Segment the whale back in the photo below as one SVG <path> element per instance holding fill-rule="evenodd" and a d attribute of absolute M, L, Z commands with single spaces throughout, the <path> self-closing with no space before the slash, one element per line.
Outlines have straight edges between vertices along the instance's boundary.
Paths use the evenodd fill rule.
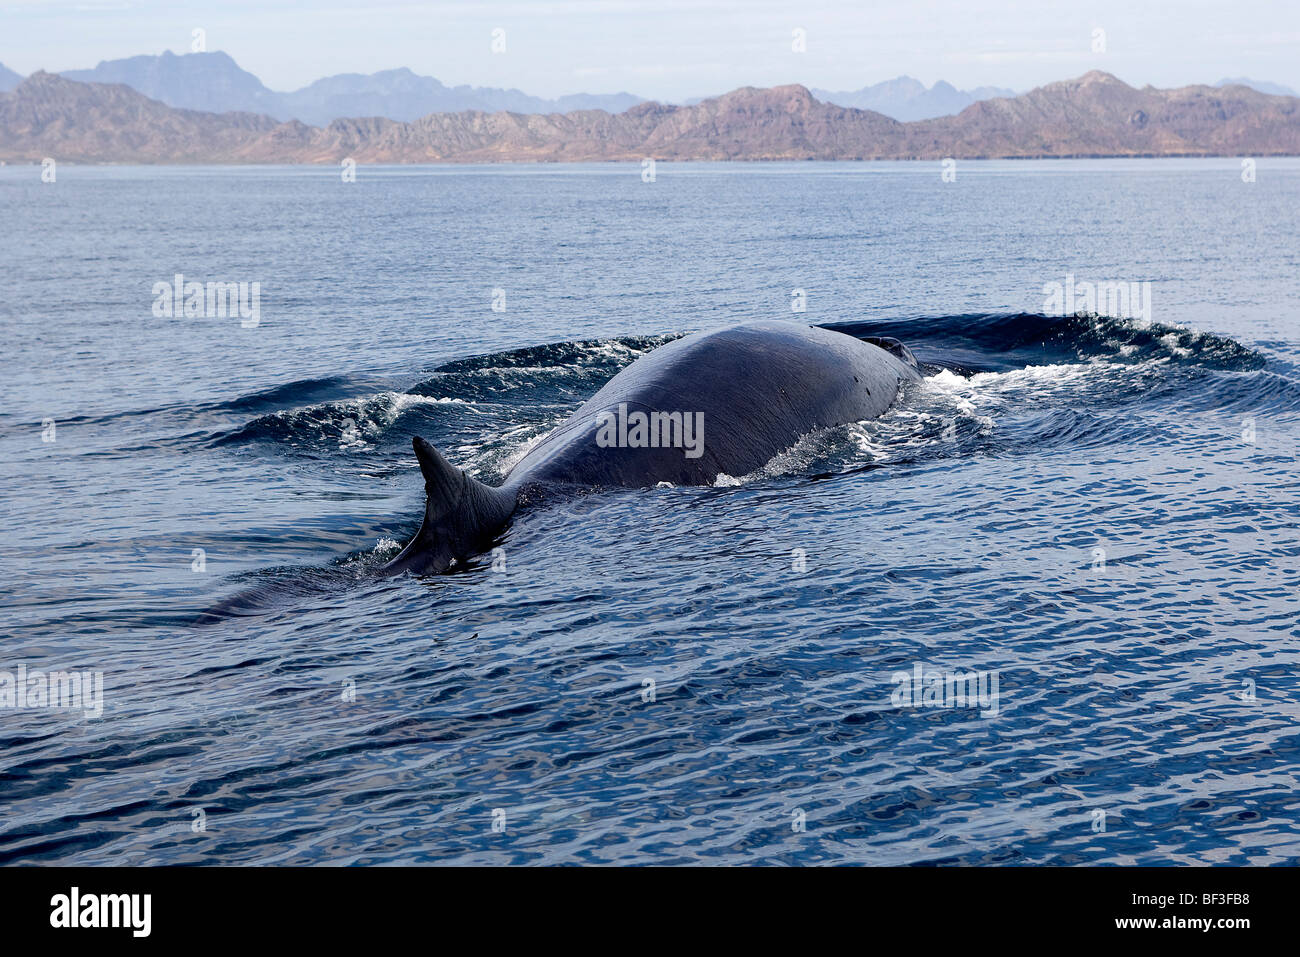
<path fill-rule="evenodd" d="M 877 417 L 895 401 L 901 383 L 919 378 L 915 365 L 873 344 L 834 331 L 788 322 L 763 322 L 688 336 L 667 344 L 626 367 L 515 466 L 506 481 L 515 487 L 536 483 L 605 487 L 642 487 L 664 482 L 680 485 L 714 484 L 719 474 L 738 476 L 754 471 L 814 430 Z M 651 420 L 651 427 L 638 434 L 634 426 L 637 412 Z M 682 428 L 663 417 L 680 412 Z M 703 441 L 687 429 L 688 423 L 698 425 Z"/>

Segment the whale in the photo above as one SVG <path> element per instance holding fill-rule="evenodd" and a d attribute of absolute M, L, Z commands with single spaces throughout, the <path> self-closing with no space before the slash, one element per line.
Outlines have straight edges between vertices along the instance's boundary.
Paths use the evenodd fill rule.
<path fill-rule="evenodd" d="M 426 502 L 422 525 L 398 555 L 379 569 L 382 574 L 434 575 L 491 549 L 520 505 L 557 491 L 581 492 L 617 488 L 714 485 L 720 476 L 740 477 L 755 471 L 814 431 L 878 417 L 897 402 L 906 384 L 921 379 L 917 360 L 902 342 L 888 337 L 859 337 L 821 327 L 779 320 L 741 324 L 685 336 L 660 346 L 623 368 L 566 420 L 535 445 L 508 471 L 501 486 L 489 486 L 453 465 L 423 437 L 413 436 L 413 449 L 424 479 Z"/>

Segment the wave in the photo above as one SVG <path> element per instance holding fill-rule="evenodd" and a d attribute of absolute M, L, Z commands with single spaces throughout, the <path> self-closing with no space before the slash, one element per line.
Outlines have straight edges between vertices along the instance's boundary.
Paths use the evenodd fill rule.
<path fill-rule="evenodd" d="M 473 356 L 447 363 L 432 370 L 432 376 L 413 385 L 408 392 L 425 395 L 456 395 L 471 401 L 510 402 L 525 401 L 535 404 L 566 404 L 583 401 L 622 368 L 656 348 L 683 335 L 682 334 L 552 343 L 503 352 Z"/>
<path fill-rule="evenodd" d="M 341 376 L 296 380 L 232 399 L 209 404 L 204 409 L 213 412 L 242 413 L 253 413 L 316 401 L 336 396 L 353 385 L 352 379 Z"/>
<path fill-rule="evenodd" d="M 459 373 L 492 369 L 536 367 L 585 366 L 605 366 L 614 372 L 637 357 L 685 334 L 677 333 L 657 336 L 647 336 L 551 343 L 502 352 L 476 355 L 446 363 L 432 370 L 441 373 Z"/>
<path fill-rule="evenodd" d="M 1193 330 L 1095 316 L 1062 318 L 1014 314 L 950 316 L 843 324 L 831 327 L 856 335 L 894 335 L 914 347 L 927 373 L 921 381 L 903 387 L 899 402 L 878 418 L 808 434 L 756 471 L 742 476 L 719 475 L 716 487 L 816 481 L 884 469 L 966 468 L 974 457 L 1015 460 L 1053 449 L 1099 461 L 1161 444 L 1191 408 L 1245 417 L 1260 412 L 1300 412 L 1300 383 L 1265 365 L 1263 355 L 1230 339 Z M 420 374 L 413 386 L 346 395 L 369 383 L 343 377 L 308 379 L 257 392 L 223 404 L 228 411 L 264 411 L 241 426 L 208 437 L 211 447 L 257 445 L 316 461 L 361 456 L 368 472 L 413 469 L 409 436 L 423 434 L 479 479 L 496 485 L 529 450 L 620 369 L 678 335 L 553 343 L 455 360 Z M 352 553 L 321 569 L 276 568 L 240 580 L 241 589 L 202 611 L 195 623 L 215 623 L 325 601 L 367 579 L 401 546 L 386 537 L 372 548 Z"/>
<path fill-rule="evenodd" d="M 1283 413 L 1300 410 L 1300 383 L 1263 368 L 1265 357 L 1235 340 L 1189 328 L 1095 315 L 1060 317 L 1015 312 L 871 320 L 826 326 L 856 336 L 893 335 L 913 346 L 929 375 L 893 409 L 878 420 L 841 427 L 806 439 L 751 476 L 723 478 L 724 483 L 813 471 L 827 472 L 963 454 L 997 454 L 1047 444 L 1083 447 L 1139 439 L 1133 406 Z M 484 481 L 497 481 L 538 441 L 623 367 L 681 334 L 551 343 L 454 360 L 432 369 L 405 391 L 390 390 L 269 412 L 241 426 L 209 437 L 213 446 L 262 442 L 311 454 L 362 453 L 382 447 L 400 456 L 411 434 L 424 434 Z M 256 409 L 342 390 L 351 380 L 328 378 L 291 383 L 225 403 L 229 409 Z"/>
<path fill-rule="evenodd" d="M 920 359 L 938 366 L 975 372 L 1002 371 L 1018 367 L 1107 358 L 1118 362 L 1137 363 L 1162 357 L 1177 363 L 1213 368 L 1246 370 L 1262 368 L 1266 361 L 1262 354 L 1230 338 L 1183 326 L 1091 314 L 1056 316 L 1028 313 L 971 314 L 867 320 L 827 324 L 823 327 L 858 337 L 888 335 L 901 339 L 910 346 Z"/>
<path fill-rule="evenodd" d="M 257 418 L 243 426 L 211 436 L 208 445 L 215 446 L 264 441 L 294 447 L 307 445 L 314 449 L 332 445 L 343 451 L 363 451 L 374 447 L 403 415 L 413 408 L 468 404 L 464 399 L 428 396 L 388 391 L 373 395 L 323 403 L 298 409 L 274 412 Z"/>
<path fill-rule="evenodd" d="M 437 445 L 461 444 L 473 470 L 494 474 L 518 458 L 518 449 L 537 439 L 622 368 L 653 349 L 680 336 L 674 335 L 562 342 L 464 358 L 441 365 L 404 391 L 389 390 L 347 398 L 334 397 L 353 382 L 345 378 L 307 379 L 265 390 L 222 404 L 222 411 L 276 409 L 237 427 L 207 436 L 209 447 L 261 443 L 316 453 L 332 448 L 345 452 L 362 452 L 419 433 L 432 437 Z M 439 414 L 454 405 L 461 418 L 456 423 Z M 414 411 L 410 429 L 399 428 Z M 327 395 L 330 401 L 300 404 Z M 488 437 L 505 435 L 505 445 Z"/>

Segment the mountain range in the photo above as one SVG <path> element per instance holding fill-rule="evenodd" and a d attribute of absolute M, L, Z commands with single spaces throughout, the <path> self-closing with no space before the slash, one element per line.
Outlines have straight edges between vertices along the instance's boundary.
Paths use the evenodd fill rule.
<path fill-rule="evenodd" d="M 919 81 L 905 75 L 894 79 L 868 86 L 856 91 L 828 91 L 815 88 L 811 91 L 817 99 L 840 106 L 875 111 L 902 121 L 921 120 L 956 114 L 974 102 L 987 99 L 1016 96 L 1015 91 L 996 87 L 982 87 L 967 91 L 959 90 L 941 80 L 928 89 Z"/>
<path fill-rule="evenodd" d="M 4 92 L 15 88 L 22 82 L 23 78 L 21 75 L 0 64 L 0 92 Z"/>
<path fill-rule="evenodd" d="M 830 160 L 1120 156 L 1300 155 L 1300 99 L 1261 93 L 1244 86 L 1134 89 L 1108 73 L 1095 71 L 1016 96 L 974 102 L 957 115 L 904 123 L 878 113 L 821 102 L 805 87 L 744 88 L 688 106 L 643 102 L 615 115 L 598 109 L 546 114 L 470 111 L 430 114 L 410 122 L 371 117 L 336 119 L 323 128 L 249 112 L 212 113 L 171 107 L 120 84 L 85 83 L 38 71 L 0 99 L 0 161 L 35 162 L 46 156 L 73 162 L 177 163 L 337 163 L 346 158 L 365 163 L 640 160 L 644 157 L 684 160 Z"/>
<path fill-rule="evenodd" d="M 1239 77 L 1235 78 L 1222 79 L 1215 85 L 1221 87 L 1235 85 L 1247 86 L 1260 92 L 1272 95 L 1280 95 L 1294 97 L 1299 96 L 1296 91 L 1283 85 Z"/>
<path fill-rule="evenodd" d="M 242 69 L 228 54 L 219 51 L 178 55 L 168 52 L 100 62 L 94 69 L 66 71 L 60 75 L 81 82 L 124 84 L 145 95 L 173 107 L 219 113 L 233 111 L 259 113 L 283 120 L 298 120 L 318 127 L 343 116 L 378 116 L 407 122 L 429 113 L 470 110 L 545 113 L 597 108 L 617 113 L 643 100 L 627 93 L 597 95 L 576 94 L 552 100 L 531 96 L 518 90 L 464 86 L 448 87 L 433 77 L 421 76 L 404 67 L 372 74 L 340 74 L 321 79 L 299 90 L 284 93 L 270 90 L 255 75 Z"/>
<path fill-rule="evenodd" d="M 179 55 L 169 52 L 100 62 L 94 69 L 63 71 L 63 77 L 82 82 L 124 84 L 148 97 L 174 107 L 209 112 L 251 112 L 322 127 L 339 118 L 373 116 L 409 122 L 433 112 L 483 111 L 547 114 L 599 109 L 617 114 L 645 100 L 630 93 L 594 95 L 580 93 L 548 100 L 515 90 L 463 85 L 449 88 L 436 79 L 402 68 L 367 74 L 342 74 L 326 77 L 294 92 L 276 92 L 266 87 L 257 76 L 241 68 L 227 53 L 217 51 Z M 976 101 L 1016 96 L 1014 90 L 988 86 L 962 91 L 941 80 L 929 88 L 914 78 L 902 76 L 851 91 L 811 90 L 814 97 L 826 103 L 876 112 L 904 122 L 954 115 Z M 1220 80 L 1217 86 L 1244 85 L 1268 94 L 1294 96 L 1294 91 L 1280 85 L 1240 78 Z M 0 64 L 0 92 L 15 89 L 23 77 Z M 704 96 L 684 101 L 688 106 L 702 103 Z"/>
<path fill-rule="evenodd" d="M 61 76 L 82 82 L 121 83 L 169 106 L 213 112 L 239 111 L 261 113 L 283 120 L 294 119 L 320 127 L 340 117 L 377 116 L 409 122 L 429 113 L 474 110 L 489 112 L 548 113 L 592 109 L 620 112 L 645 100 L 630 93 L 596 95 L 574 94 L 549 100 L 516 90 L 467 86 L 447 87 L 433 77 L 421 76 L 404 67 L 371 74 L 341 74 L 323 78 L 295 92 L 270 91 L 255 75 L 242 69 L 231 56 L 219 51 L 178 55 L 168 52 L 100 62 L 94 69 L 64 71 Z M 961 92 L 942 80 L 929 89 L 916 80 L 905 76 L 848 92 L 812 91 L 823 102 L 875 111 L 904 121 L 953 114 L 979 99 L 1014 95 L 1014 91 L 990 86 Z M 0 65 L 0 92 L 15 88 L 23 77 Z M 689 104 L 703 102 L 704 96 L 684 101 Z"/>
<path fill-rule="evenodd" d="M 321 126 L 341 117 L 376 116 L 408 122 L 433 112 L 480 110 L 484 112 L 550 113 L 594 109 L 618 113 L 645 100 L 629 93 L 602 95 L 576 94 L 549 100 L 515 90 L 466 86 L 448 87 L 433 77 L 421 76 L 404 67 L 372 74 L 342 74 L 323 78 L 295 92 L 274 92 L 223 52 L 179 54 L 167 53 L 100 62 L 94 69 L 65 71 L 60 75 L 81 82 L 121 83 L 170 106 L 214 112 L 244 111 Z M 942 80 L 929 89 L 911 77 L 901 77 L 850 92 L 812 91 L 820 99 L 837 105 L 873 110 L 904 121 L 953 114 L 979 99 L 1014 95 L 1014 91 L 993 87 L 961 92 Z M 702 97 L 686 101 L 689 105 L 704 101 Z"/>

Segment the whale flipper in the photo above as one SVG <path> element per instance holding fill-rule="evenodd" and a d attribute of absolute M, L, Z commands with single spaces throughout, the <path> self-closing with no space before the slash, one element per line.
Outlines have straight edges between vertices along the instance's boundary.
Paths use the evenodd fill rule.
<path fill-rule="evenodd" d="M 427 500 L 423 522 L 417 534 L 395 558 L 383 567 L 382 572 L 392 574 L 408 571 L 417 575 L 438 573 L 446 570 L 454 561 L 482 552 L 505 526 L 517 503 L 517 494 L 514 490 L 487 486 L 451 464 L 429 443 L 419 436 L 414 436 L 413 447 L 424 477 Z"/>

